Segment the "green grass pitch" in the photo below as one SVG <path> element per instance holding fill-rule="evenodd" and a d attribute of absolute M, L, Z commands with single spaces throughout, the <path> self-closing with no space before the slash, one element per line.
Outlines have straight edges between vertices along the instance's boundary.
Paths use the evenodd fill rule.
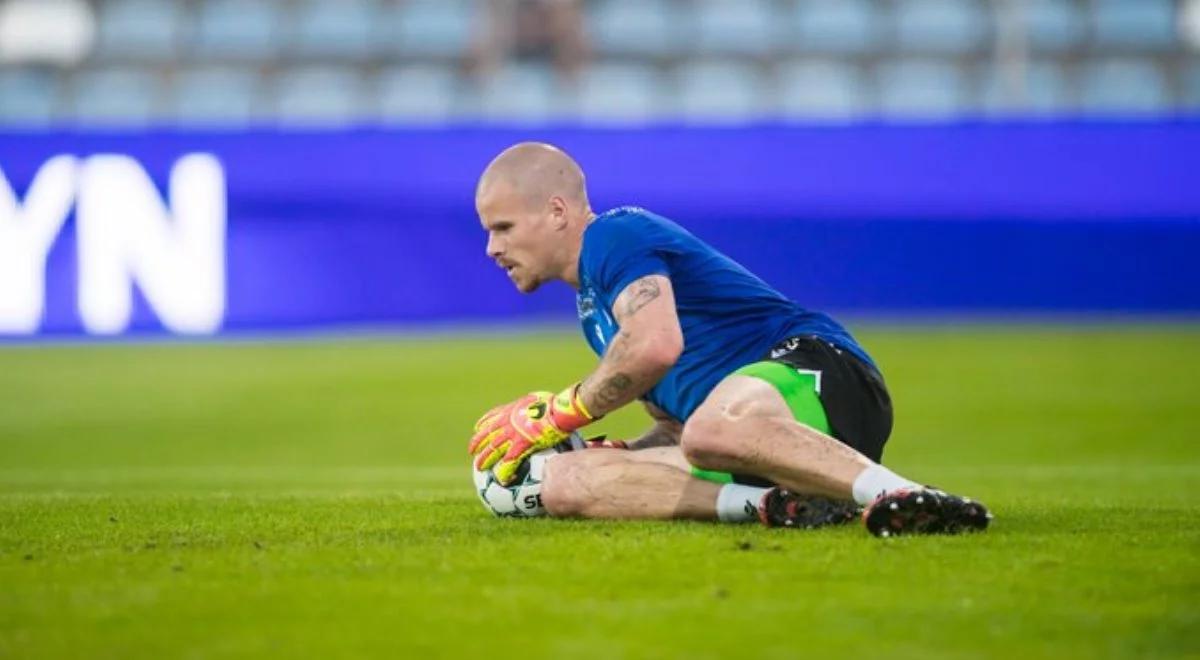
<path fill-rule="evenodd" d="M 584 374 L 594 361 L 573 332 L 492 338 L 453 336 L 263 344 L 0 347 L 0 658 L 322 657 L 786 658 L 807 657 L 1200 657 L 1200 328 L 1193 326 L 868 328 L 858 333 L 883 366 L 897 405 L 897 425 L 884 460 L 902 473 L 985 500 L 997 515 L 991 532 L 969 537 L 874 539 L 859 526 L 809 532 L 697 523 L 627 523 L 492 519 L 474 499 L 465 451 L 470 424 L 484 409 L 532 389 L 555 389 Z M 639 432 L 647 418 L 631 410 L 602 421 L 599 428 L 618 438 Z"/>

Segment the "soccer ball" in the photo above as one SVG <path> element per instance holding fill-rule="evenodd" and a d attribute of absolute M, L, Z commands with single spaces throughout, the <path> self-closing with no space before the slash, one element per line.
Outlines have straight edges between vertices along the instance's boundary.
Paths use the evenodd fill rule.
<path fill-rule="evenodd" d="M 581 436 L 573 432 L 569 439 L 551 448 L 534 453 L 522 464 L 512 485 L 504 486 L 496 479 L 491 470 L 474 470 L 474 483 L 478 497 L 486 508 L 498 517 L 536 517 L 546 515 L 540 494 L 545 464 L 547 460 L 561 453 L 583 448 L 585 443 Z"/>

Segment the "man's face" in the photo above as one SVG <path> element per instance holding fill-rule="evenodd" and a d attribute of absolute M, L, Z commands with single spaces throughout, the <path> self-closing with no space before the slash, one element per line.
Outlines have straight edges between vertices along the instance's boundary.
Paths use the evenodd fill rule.
<path fill-rule="evenodd" d="M 555 245 L 560 235 L 555 230 L 555 218 L 562 213 L 549 199 L 539 205 L 520 195 L 503 185 L 495 185 L 477 199 L 477 208 L 483 227 L 489 233 L 486 250 L 489 257 L 505 270 L 519 291 L 529 294 L 554 275 L 554 263 Z"/>

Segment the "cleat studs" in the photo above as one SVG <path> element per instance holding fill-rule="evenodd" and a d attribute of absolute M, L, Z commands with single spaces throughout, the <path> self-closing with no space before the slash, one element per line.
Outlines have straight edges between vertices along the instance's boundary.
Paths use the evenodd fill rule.
<path fill-rule="evenodd" d="M 884 529 L 880 531 L 880 536 L 884 538 L 890 537 L 891 534 L 889 530 L 885 529 Z"/>
<path fill-rule="evenodd" d="M 918 496 L 915 501 L 917 505 L 919 505 L 924 503 L 924 497 L 922 496 Z"/>
<path fill-rule="evenodd" d="M 893 502 L 889 505 L 889 509 L 893 511 L 897 511 L 899 509 L 899 505 L 897 502 Z"/>
<path fill-rule="evenodd" d="M 970 504 L 972 503 L 972 499 L 968 497 L 964 497 L 963 500 L 964 504 Z"/>

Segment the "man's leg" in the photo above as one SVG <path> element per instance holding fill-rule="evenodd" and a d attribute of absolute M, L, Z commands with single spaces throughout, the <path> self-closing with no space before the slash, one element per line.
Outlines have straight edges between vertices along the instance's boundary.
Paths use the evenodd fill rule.
<path fill-rule="evenodd" d="M 690 476 L 690 468 L 679 447 L 662 447 L 635 451 L 619 449 L 588 449 L 561 454 L 546 463 L 541 495 L 548 512 L 552 516 L 616 519 L 682 519 L 717 520 L 717 500 L 721 485 Z"/>
<path fill-rule="evenodd" d="M 748 522 L 761 520 L 759 508 L 768 489 L 740 484 L 720 484 L 691 476 L 691 467 L 678 446 L 639 450 L 591 449 L 560 454 L 546 463 L 542 486 L 542 500 L 550 515 L 558 517 L 580 517 L 604 519 L 688 519 L 730 522 Z M 848 522 L 855 517 L 858 510 L 843 503 L 817 497 L 799 499 L 791 505 L 795 526 L 809 528 Z"/>
<path fill-rule="evenodd" d="M 845 498 L 852 498 L 852 485 L 861 472 L 875 464 L 852 448 L 833 438 L 795 420 L 791 410 L 776 388 L 766 381 L 748 376 L 732 375 L 723 380 L 710 394 L 685 425 L 681 444 L 685 457 L 691 464 L 704 469 L 755 475 L 781 485 L 793 491 Z M 916 485 L 911 482 L 902 482 L 895 485 Z"/>
<path fill-rule="evenodd" d="M 863 505 L 882 503 L 894 513 L 880 512 L 874 516 L 868 511 L 869 529 L 878 534 L 891 525 L 895 532 L 918 531 L 957 531 L 961 529 L 986 527 L 986 508 L 937 491 L 924 491 L 920 485 L 900 476 L 832 437 L 796 421 L 790 407 L 775 386 L 762 379 L 743 375 L 730 375 L 715 388 L 685 424 L 680 445 L 688 462 L 701 469 L 755 475 L 773 482 L 794 493 L 822 495 L 833 498 L 852 499 Z M 884 493 L 896 493 L 885 500 L 876 499 Z M 944 518 L 926 524 L 931 516 Z"/>

